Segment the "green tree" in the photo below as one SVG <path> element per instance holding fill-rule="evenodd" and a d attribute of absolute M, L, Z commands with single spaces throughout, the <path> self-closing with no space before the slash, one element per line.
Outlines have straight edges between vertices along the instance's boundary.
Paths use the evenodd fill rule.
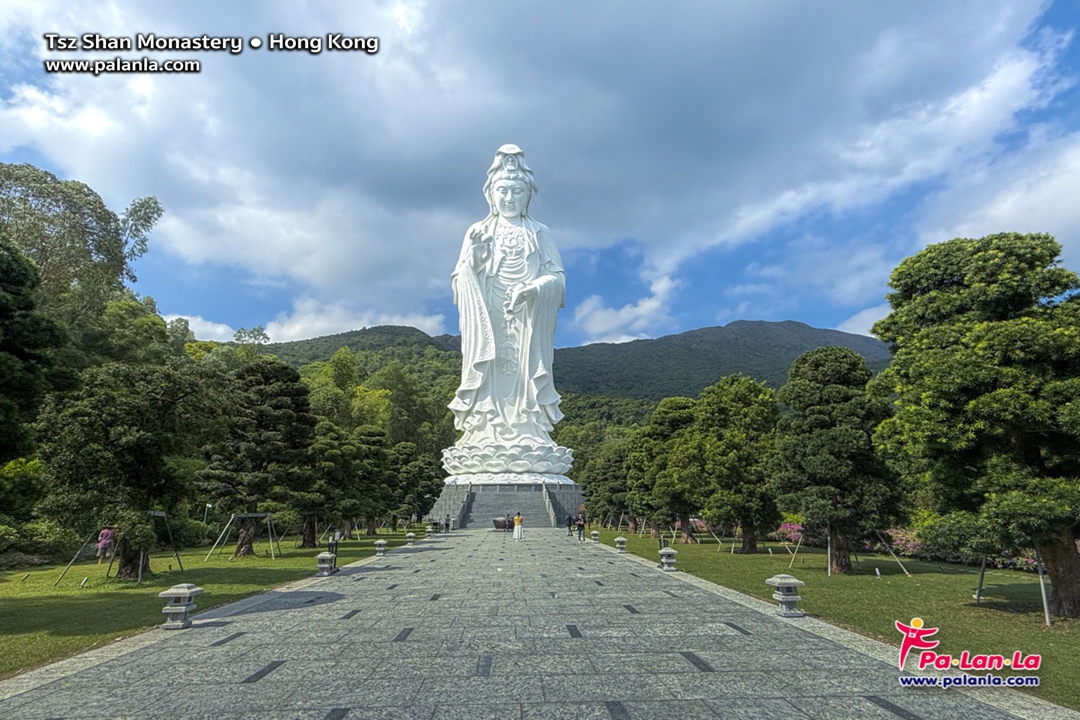
<path fill-rule="evenodd" d="M 654 538 L 658 535 L 657 525 L 670 523 L 677 518 L 683 519 L 684 542 L 693 542 L 692 535 L 685 535 L 690 530 L 689 516 L 700 508 L 697 497 L 684 481 L 684 477 L 676 477 L 669 466 L 673 449 L 682 434 L 690 431 L 694 421 L 694 400 L 683 397 L 672 397 L 661 400 L 654 411 L 647 426 L 642 430 L 626 460 L 628 493 L 627 500 L 632 510 L 649 521 Z"/>
<path fill-rule="evenodd" d="M 703 391 L 695 406 L 695 421 L 691 431 L 681 437 L 672 463 L 688 487 L 693 487 L 709 521 L 740 525 L 742 533 L 742 553 L 757 553 L 757 535 L 775 530 L 779 522 L 779 516 L 767 478 L 766 466 L 772 450 L 779 408 L 773 391 L 763 383 L 741 374 L 725 377 Z"/>
<path fill-rule="evenodd" d="M 198 395 L 199 381 L 185 365 L 135 365 L 111 363 L 84 371 L 82 387 L 71 393 L 51 394 L 43 406 L 38 421 L 40 455 L 45 464 L 49 495 L 40 505 L 43 511 L 61 524 L 84 535 L 105 525 L 116 525 L 120 532 L 118 577 L 136 577 L 139 573 L 139 553 L 151 550 L 156 536 L 146 511 L 171 506 L 186 493 L 166 459 L 180 447 L 185 419 Z"/>
<path fill-rule="evenodd" d="M 890 414 L 887 401 L 867 393 L 866 386 L 872 375 L 861 355 L 844 347 L 822 347 L 800 356 L 790 368 L 788 380 L 778 393 L 778 399 L 794 412 L 781 418 L 772 473 L 781 509 L 801 515 L 805 526 L 827 529 L 831 537 L 831 571 L 851 574 L 850 547 L 853 542 L 871 538 L 879 531 L 889 528 L 899 519 L 903 494 L 898 480 L 875 451 L 872 440 L 876 427 Z"/>
<path fill-rule="evenodd" d="M 375 426 L 365 425 L 354 429 L 353 436 L 357 451 L 356 472 L 360 485 L 358 515 L 365 517 L 367 534 L 375 536 L 378 516 L 389 511 L 395 500 L 395 483 L 389 439 L 384 429 Z"/>
<path fill-rule="evenodd" d="M 631 511 L 628 496 L 629 491 L 627 479 L 627 458 L 633 446 L 633 440 L 641 429 L 612 426 L 605 429 L 603 442 L 591 452 L 591 458 L 586 462 L 585 467 L 577 471 L 579 481 L 586 496 L 586 509 L 590 517 L 619 517 L 625 512 L 630 514 L 630 532 L 636 532 L 636 519 Z M 575 466 L 579 461 L 575 449 Z M 572 514 L 575 508 L 566 508 Z M 564 518 L 556 518 L 561 522 Z"/>
<path fill-rule="evenodd" d="M 50 384 L 50 373 L 53 363 L 48 350 L 62 345 L 66 339 L 60 328 L 36 310 L 37 292 L 40 284 L 37 270 L 31 261 L 0 230 L 0 464 L 30 452 L 31 435 L 25 424 L 32 421 L 37 408 Z"/>
<path fill-rule="evenodd" d="M 966 512 L 977 514 L 1002 548 L 1033 546 L 1040 551 L 1053 585 L 1051 610 L 1061 616 L 1080 617 L 1080 555 L 1075 544 L 1080 527 L 1080 304 L 1078 275 L 1057 265 L 1061 247 L 1050 235 L 1006 233 L 975 239 L 957 239 L 931 246 L 902 262 L 891 275 L 890 315 L 873 326 L 874 333 L 893 347 L 894 360 L 878 379 L 883 393 L 895 393 L 895 415 L 882 423 L 876 438 L 892 458 L 901 458 L 925 488 L 937 513 Z"/>
<path fill-rule="evenodd" d="M 349 501 L 358 502 L 359 480 L 356 467 L 357 451 L 355 443 L 349 434 L 329 421 L 323 420 L 316 425 L 314 440 L 309 450 L 313 469 L 313 476 L 311 485 L 294 492 L 289 504 L 302 515 L 302 548 L 316 548 L 316 519 L 320 517 L 329 522 L 338 523 L 348 517 Z"/>
<path fill-rule="evenodd" d="M 85 321 L 99 314 L 112 293 L 122 288 L 124 281 L 135 281 L 132 263 L 147 251 L 147 236 L 163 212 L 157 200 L 151 197 L 134 200 L 120 217 L 108 209 L 97 193 L 81 182 L 59 180 L 52 174 L 27 164 L 16 165 L 0 163 L 0 232 L 14 239 L 37 265 L 41 275 L 43 312 L 62 323 L 76 338 Z"/>
<path fill-rule="evenodd" d="M 204 451 L 209 466 L 198 473 L 202 488 L 223 511 L 246 514 L 260 512 L 260 506 L 272 501 L 288 503 L 294 493 L 308 492 L 311 486 L 311 471 L 307 456 L 317 419 L 310 413 L 307 387 L 301 383 L 297 371 L 275 359 L 261 358 L 241 367 L 234 375 L 236 398 L 226 437 L 207 446 Z M 251 553 L 256 527 L 255 518 L 244 518 L 241 524 L 235 552 L 236 558 Z"/>

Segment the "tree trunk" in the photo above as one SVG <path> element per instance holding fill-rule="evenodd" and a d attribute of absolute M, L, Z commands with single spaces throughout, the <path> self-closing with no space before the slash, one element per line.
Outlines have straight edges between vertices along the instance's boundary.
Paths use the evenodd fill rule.
<path fill-rule="evenodd" d="M 628 521 L 628 527 L 627 532 L 631 534 L 636 534 L 637 530 L 637 523 L 635 518 L 630 518 Z"/>
<path fill-rule="evenodd" d="M 242 520 L 233 558 L 237 558 L 254 554 L 253 547 L 253 543 L 255 536 L 256 527 L 255 518 L 248 518 Z"/>
<path fill-rule="evenodd" d="M 116 555 L 118 563 L 116 578 L 137 580 L 139 576 L 139 563 L 141 552 L 126 539 L 121 538 L 117 544 Z M 142 574 L 145 579 L 150 574 L 149 563 L 149 553 L 142 554 L 143 562 Z"/>
<path fill-rule="evenodd" d="M 1061 532 L 1041 539 L 1038 545 L 1046 572 L 1052 585 L 1052 591 L 1049 599 L 1050 613 L 1063 617 L 1080 617 L 1080 555 L 1076 547 L 1076 539 L 1070 528 Z"/>
<path fill-rule="evenodd" d="M 397 531 L 400 519 L 397 514 L 392 514 L 391 519 L 391 524 L 393 531 Z"/>
<path fill-rule="evenodd" d="M 829 532 L 831 537 L 832 553 L 830 560 L 832 572 L 842 574 L 853 574 L 853 569 L 851 563 L 850 554 L 842 536 L 837 529 L 830 526 Z"/>
<path fill-rule="evenodd" d="M 655 522 L 649 522 L 650 530 L 650 538 L 655 539 L 660 538 L 660 534 Z"/>
<path fill-rule="evenodd" d="M 693 527 L 689 515 L 682 515 L 680 518 L 680 529 L 681 533 L 680 542 L 682 544 L 694 544 L 697 542 L 693 533 Z"/>
<path fill-rule="evenodd" d="M 377 534 L 377 525 L 375 516 L 369 515 L 365 517 L 366 523 L 366 530 L 365 534 L 368 536 L 373 536 Z"/>
<path fill-rule="evenodd" d="M 350 540 L 353 527 L 351 520 L 343 520 L 342 535 L 342 540 Z"/>
<path fill-rule="evenodd" d="M 303 521 L 300 548 L 313 548 L 317 547 L 317 541 L 315 527 L 315 515 L 306 515 Z"/>
<path fill-rule="evenodd" d="M 757 546 L 756 527 L 752 524 L 741 523 L 742 533 L 742 544 L 739 551 L 740 554 L 757 554 L 758 551 Z"/>

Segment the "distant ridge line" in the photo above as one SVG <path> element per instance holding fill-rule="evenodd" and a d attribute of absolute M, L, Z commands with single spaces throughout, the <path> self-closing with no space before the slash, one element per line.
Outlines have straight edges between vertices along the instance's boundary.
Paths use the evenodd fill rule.
<path fill-rule="evenodd" d="M 836 345 L 847 347 L 863 356 L 871 370 L 877 373 L 892 360 L 887 345 L 873 338 L 832 329 L 815 328 L 798 321 L 758 321 L 738 320 L 723 326 L 701 328 L 653 339 L 641 339 L 623 343 L 598 343 L 577 347 L 556 349 L 554 367 L 557 388 L 562 392 L 655 400 L 676 395 L 695 397 L 705 387 L 716 382 L 720 377 L 741 372 L 777 388 L 786 381 L 788 368 L 797 357 L 817 347 Z M 266 344 L 264 350 L 295 366 L 326 360 L 342 346 L 357 351 L 381 351 L 396 347 L 420 354 L 431 350 L 447 353 L 459 353 L 460 337 L 446 334 L 433 337 L 413 327 L 378 326 L 306 340 Z"/>

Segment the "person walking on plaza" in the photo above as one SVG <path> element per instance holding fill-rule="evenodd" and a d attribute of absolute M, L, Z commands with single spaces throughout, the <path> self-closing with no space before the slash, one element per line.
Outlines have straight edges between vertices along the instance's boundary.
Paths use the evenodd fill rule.
<path fill-rule="evenodd" d="M 513 519 L 514 528 L 513 535 L 513 539 L 516 541 L 523 539 L 523 520 L 519 511 Z"/>
<path fill-rule="evenodd" d="M 101 530 L 98 537 L 98 547 L 97 554 L 98 564 L 100 565 L 105 557 L 112 557 L 116 534 L 114 528 L 106 527 Z"/>
<path fill-rule="evenodd" d="M 449 533 L 451 527 L 449 514 L 446 514 L 444 521 L 443 528 L 443 533 Z"/>
<path fill-rule="evenodd" d="M 576 520 L 576 524 L 578 539 L 579 542 L 585 542 L 585 520 L 583 514 L 579 513 Z"/>
<path fill-rule="evenodd" d="M 573 527 L 574 521 L 573 517 L 569 514 L 566 515 L 566 520 L 567 536 L 572 538 L 573 532 Z"/>
<path fill-rule="evenodd" d="M 504 522 L 504 532 L 509 533 L 513 532 L 514 526 L 513 518 L 508 512 Z"/>

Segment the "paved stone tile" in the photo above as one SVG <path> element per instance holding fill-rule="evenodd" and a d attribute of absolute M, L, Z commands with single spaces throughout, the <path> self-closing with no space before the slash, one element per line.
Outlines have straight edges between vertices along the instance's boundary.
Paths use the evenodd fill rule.
<path fill-rule="evenodd" d="M 1010 692 L 924 691 L 900 687 L 889 659 L 896 651 L 811 619 L 780 620 L 771 606 L 685 575 L 660 573 L 653 564 L 591 543 L 579 544 L 554 530 L 531 529 L 528 543 L 513 544 L 503 533 L 460 531 L 354 565 L 329 578 L 302 580 L 266 594 L 196 615 L 194 628 L 177 632 L 151 631 L 0 683 L 0 718 L 21 720 L 123 718 L 223 718 L 227 720 L 354 720 L 358 718 L 468 718 L 588 720 L 850 717 L 897 719 L 894 710 L 920 718 L 1075 718 L 1080 716 Z"/>
<path fill-rule="evenodd" d="M 491 669 L 491 676 L 540 675 L 594 675 L 598 671 L 588 657 L 581 654 L 562 653 L 564 654 L 532 654 L 505 656 L 494 656 Z"/>
<path fill-rule="evenodd" d="M 604 703 L 597 702 L 589 703 L 552 703 L 534 704 L 524 703 L 521 707 L 521 720 L 611 720 L 611 715 Z"/>
<path fill-rule="evenodd" d="M 615 675 L 566 676 L 562 675 L 543 675 L 544 699 L 549 702 L 626 701 L 645 701 L 671 699 L 677 697 L 659 680 L 660 676 L 649 674 L 637 674 L 624 673 Z"/>
<path fill-rule="evenodd" d="M 432 720 L 518 720 L 521 716 L 521 703 L 505 703 L 497 704 L 485 703 L 483 704 L 441 704 L 436 707 L 432 716 Z"/>
<path fill-rule="evenodd" d="M 701 699 L 737 697 L 758 698 L 771 698 L 784 697 L 793 694 L 776 673 L 752 672 L 737 672 L 657 675 L 656 680 L 664 685 L 674 697 L 681 699 Z"/>

